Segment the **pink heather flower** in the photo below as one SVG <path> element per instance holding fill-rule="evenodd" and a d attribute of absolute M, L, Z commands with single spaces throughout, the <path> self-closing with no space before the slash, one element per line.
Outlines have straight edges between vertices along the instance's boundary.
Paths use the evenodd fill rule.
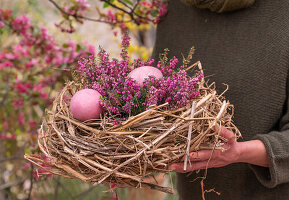
<path fill-rule="evenodd" d="M 3 28 L 4 26 L 4 25 L 3 21 L 0 21 L 0 28 Z"/>
<path fill-rule="evenodd" d="M 109 54 L 101 48 L 96 59 L 92 56 L 79 60 L 76 69 L 80 76 L 84 78 L 84 88 L 91 88 L 97 90 L 102 96 L 102 100 L 101 104 L 105 110 L 105 115 L 107 115 L 110 123 L 117 124 L 122 120 L 139 113 L 145 110 L 151 105 L 159 105 L 168 102 L 170 109 L 180 108 L 190 102 L 190 100 L 198 95 L 198 83 L 203 74 L 199 73 L 194 77 L 189 77 L 184 69 L 184 66 L 178 66 L 178 58 L 166 59 L 167 52 L 164 53 L 157 66 L 162 72 L 164 76 L 162 79 L 156 79 L 153 77 L 146 79 L 142 88 L 135 81 L 128 77 L 128 75 L 133 68 L 137 68 L 146 65 L 153 65 L 154 60 L 144 61 L 137 59 L 134 62 L 130 63 L 128 57 L 127 50 L 130 38 L 124 34 L 122 42 L 121 60 L 110 59 Z"/>

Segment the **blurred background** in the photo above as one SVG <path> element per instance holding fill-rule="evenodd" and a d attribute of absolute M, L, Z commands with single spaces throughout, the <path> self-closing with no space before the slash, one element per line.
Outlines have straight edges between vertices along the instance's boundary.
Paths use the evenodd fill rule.
<path fill-rule="evenodd" d="M 156 24 L 166 12 L 164 1 L 93 0 L 0 0 L 0 200 L 29 199 L 38 200 L 53 199 L 57 200 L 68 199 L 97 199 L 101 200 L 118 199 L 177 199 L 177 195 L 169 195 L 147 189 L 124 188 L 111 192 L 109 187 L 102 185 L 95 186 L 76 180 L 70 180 L 60 177 L 47 174 L 24 160 L 23 155 L 27 153 L 34 153 L 38 151 L 37 142 L 37 133 L 45 108 L 49 106 L 66 81 L 72 79 L 68 68 L 75 64 L 80 57 L 95 54 L 100 46 L 110 53 L 112 57 L 119 57 L 121 38 L 121 32 L 128 31 L 132 40 L 129 49 L 129 53 L 132 58 L 141 58 L 147 60 L 151 55 L 155 37 Z M 168 175 L 160 174 L 155 177 L 159 184 L 166 186 L 175 185 L 175 174 Z"/>

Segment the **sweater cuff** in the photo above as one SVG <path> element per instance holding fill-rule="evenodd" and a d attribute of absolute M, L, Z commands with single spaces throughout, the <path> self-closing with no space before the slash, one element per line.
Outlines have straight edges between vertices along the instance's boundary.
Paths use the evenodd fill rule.
<path fill-rule="evenodd" d="M 249 163 L 249 167 L 252 169 L 260 183 L 266 187 L 271 188 L 273 188 L 282 183 L 288 182 L 289 178 L 289 174 L 288 170 L 289 164 L 289 157 L 284 155 L 284 151 L 282 151 L 282 147 L 285 141 L 282 141 L 283 136 L 279 137 L 277 136 L 281 133 L 279 132 L 272 132 L 268 134 L 260 134 L 255 136 L 254 139 L 256 139 L 260 140 L 264 143 L 267 153 L 269 160 L 269 167 L 263 167 L 250 164 Z M 286 146 L 289 144 L 285 145 Z"/>

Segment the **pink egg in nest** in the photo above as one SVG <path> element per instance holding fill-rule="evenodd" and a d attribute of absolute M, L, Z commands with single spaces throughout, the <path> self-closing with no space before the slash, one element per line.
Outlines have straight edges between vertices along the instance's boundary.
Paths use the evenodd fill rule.
<path fill-rule="evenodd" d="M 98 119 L 102 113 L 103 109 L 100 103 L 101 103 L 101 96 L 99 92 L 95 90 L 91 89 L 82 89 L 74 94 L 70 102 L 70 108 L 71 112 L 74 117 L 75 118 L 81 121 L 91 120 L 94 119 Z"/>
<path fill-rule="evenodd" d="M 145 79 L 150 77 L 151 76 L 156 78 L 157 79 L 163 78 L 163 76 L 162 72 L 158 69 L 154 67 L 150 66 L 141 66 L 143 67 L 139 67 L 130 72 L 128 76 L 129 77 L 136 81 L 141 87 L 143 87 L 143 83 L 145 80 Z"/>

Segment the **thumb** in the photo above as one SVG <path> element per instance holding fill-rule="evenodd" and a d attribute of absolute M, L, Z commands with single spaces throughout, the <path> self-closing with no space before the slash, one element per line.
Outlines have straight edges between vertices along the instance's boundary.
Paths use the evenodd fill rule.
<path fill-rule="evenodd" d="M 218 125 L 217 123 L 214 127 L 214 129 L 218 134 L 219 132 L 219 135 L 227 139 L 229 144 L 232 143 L 236 142 L 236 138 L 234 133 L 226 128 L 226 127 Z"/>

